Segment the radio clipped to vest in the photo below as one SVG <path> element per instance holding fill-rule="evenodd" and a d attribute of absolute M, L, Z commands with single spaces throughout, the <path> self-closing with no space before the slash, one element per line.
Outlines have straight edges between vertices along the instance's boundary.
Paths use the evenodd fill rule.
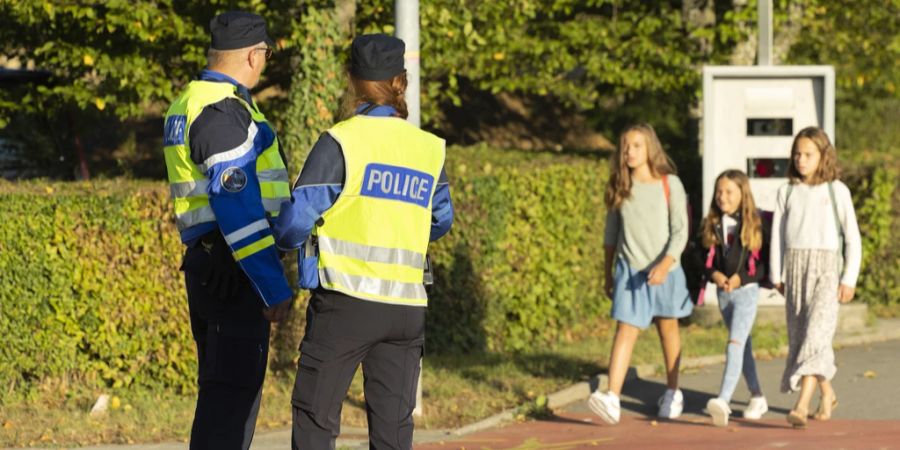
<path fill-rule="evenodd" d="M 423 284 L 426 286 L 430 286 L 434 284 L 434 280 L 433 265 L 430 256 L 426 253 L 424 269 L 423 274 Z"/>
<path fill-rule="evenodd" d="M 301 289 L 306 289 L 311 290 L 317 288 L 319 285 L 318 262 L 319 258 L 317 237 L 311 234 L 299 251 L 298 272 L 298 280 Z"/>

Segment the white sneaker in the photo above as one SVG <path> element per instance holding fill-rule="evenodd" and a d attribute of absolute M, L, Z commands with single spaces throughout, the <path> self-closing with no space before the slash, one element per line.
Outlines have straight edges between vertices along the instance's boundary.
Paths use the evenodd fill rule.
<path fill-rule="evenodd" d="M 665 393 L 658 401 L 659 409 L 658 416 L 662 418 L 674 419 L 679 417 L 682 413 L 684 405 L 683 395 L 680 389 L 673 390 L 667 389 Z"/>
<path fill-rule="evenodd" d="M 765 397 L 761 396 L 759 397 L 752 397 L 747 407 L 743 412 L 743 416 L 745 419 L 756 420 L 760 419 L 768 410 L 767 402 Z"/>
<path fill-rule="evenodd" d="M 708 401 L 707 406 L 708 412 L 712 418 L 713 424 L 718 427 L 724 427 L 728 425 L 729 416 L 731 411 L 727 403 L 723 400 L 719 398 L 713 398 Z"/>
<path fill-rule="evenodd" d="M 588 405 L 592 412 L 596 413 L 605 423 L 613 425 L 619 422 L 621 414 L 620 400 L 618 396 L 611 392 L 601 393 L 599 390 L 592 393 L 588 400 Z"/>

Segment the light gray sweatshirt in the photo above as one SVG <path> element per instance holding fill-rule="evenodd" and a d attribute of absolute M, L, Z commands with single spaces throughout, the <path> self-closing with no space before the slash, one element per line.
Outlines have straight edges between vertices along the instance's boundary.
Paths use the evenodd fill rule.
<path fill-rule="evenodd" d="M 670 198 L 667 206 L 662 180 L 645 183 L 633 181 L 630 198 L 626 199 L 618 210 L 609 210 L 607 214 L 604 242 L 604 246 L 615 246 L 618 254 L 635 270 L 648 271 L 666 255 L 671 256 L 675 261 L 670 270 L 679 267 L 680 256 L 686 246 L 689 234 L 686 201 L 686 196 L 683 185 L 676 175 L 668 175 Z"/>

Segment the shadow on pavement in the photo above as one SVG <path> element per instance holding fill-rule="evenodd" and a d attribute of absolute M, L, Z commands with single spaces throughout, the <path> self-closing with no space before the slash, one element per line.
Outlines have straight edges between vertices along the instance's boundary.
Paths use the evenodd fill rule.
<path fill-rule="evenodd" d="M 621 403 L 622 409 L 650 417 L 655 418 L 658 410 L 657 401 L 665 392 L 667 386 L 664 382 L 637 378 L 624 383 L 622 394 L 623 399 Z M 705 407 L 709 399 L 714 398 L 714 394 L 681 387 L 685 403 L 684 413 L 689 414 L 706 415 Z M 788 409 L 770 406 L 769 413 L 788 414 Z M 747 402 L 733 400 L 732 404 L 746 406 Z M 735 410 L 737 418 L 742 410 Z M 627 400 L 626 398 L 638 400 L 638 402 Z M 741 421 L 748 424 L 754 421 Z"/>

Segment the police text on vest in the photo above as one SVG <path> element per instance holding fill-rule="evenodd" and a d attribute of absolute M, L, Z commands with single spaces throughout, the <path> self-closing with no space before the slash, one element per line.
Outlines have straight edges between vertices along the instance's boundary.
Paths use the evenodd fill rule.
<path fill-rule="evenodd" d="M 403 167 L 372 163 L 366 166 L 360 195 L 401 201 L 416 204 L 426 208 L 430 202 L 434 186 L 434 178 L 429 174 Z"/>

